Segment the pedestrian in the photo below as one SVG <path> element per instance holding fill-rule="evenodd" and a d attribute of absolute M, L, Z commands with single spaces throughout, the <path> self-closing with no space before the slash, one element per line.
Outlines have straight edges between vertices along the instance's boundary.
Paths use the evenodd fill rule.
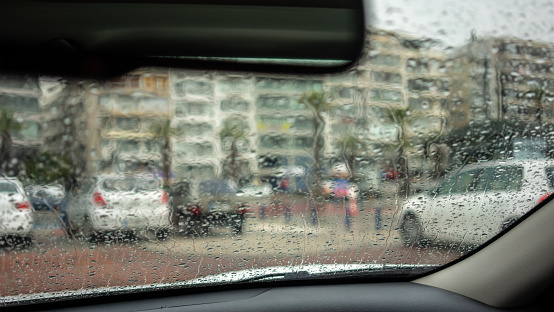
<path fill-rule="evenodd" d="M 348 180 L 344 177 L 338 176 L 333 182 L 333 190 L 334 196 L 333 200 L 335 203 L 338 202 L 342 204 L 339 208 L 343 208 L 345 213 L 344 224 L 346 229 L 349 231 L 351 230 L 352 220 L 352 216 L 350 207 L 349 196 L 348 196 L 350 184 Z"/>
<path fill-rule="evenodd" d="M 283 202 L 284 218 L 285 223 L 290 223 L 290 222 L 292 218 L 292 208 L 288 198 L 283 198 L 282 201 Z M 284 195 L 287 194 L 289 190 L 289 181 L 287 177 L 283 177 L 280 182 L 279 192 Z"/>
<path fill-rule="evenodd" d="M 382 229 L 382 214 L 381 195 L 378 191 L 373 191 L 369 193 L 369 204 L 373 206 L 374 217 L 375 223 L 375 230 L 377 230 L 378 231 Z"/>

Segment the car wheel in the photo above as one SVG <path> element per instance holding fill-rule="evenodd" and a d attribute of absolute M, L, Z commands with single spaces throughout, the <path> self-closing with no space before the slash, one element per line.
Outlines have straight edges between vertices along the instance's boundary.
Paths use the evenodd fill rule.
<path fill-rule="evenodd" d="M 239 225 L 233 225 L 233 234 L 238 235 L 242 234 L 243 230 L 243 225 L 241 224 Z"/>
<path fill-rule="evenodd" d="M 208 236 L 210 233 L 210 225 L 208 225 L 200 224 L 193 229 L 194 233 L 195 234 L 199 236 Z"/>
<path fill-rule="evenodd" d="M 166 240 L 169 236 L 169 230 L 167 229 L 157 229 L 155 233 L 156 239 L 160 241 Z"/>
<path fill-rule="evenodd" d="M 24 249 L 28 247 L 32 246 L 32 238 L 27 236 L 22 236 L 10 235 L 6 237 L 5 238 L 5 245 L 8 247 L 18 249 Z"/>
<path fill-rule="evenodd" d="M 239 235 L 242 234 L 244 226 L 244 217 L 242 216 L 240 216 L 234 220 L 232 226 L 233 232 L 235 235 Z"/>
<path fill-rule="evenodd" d="M 416 247 L 424 245 L 424 241 L 421 224 L 418 218 L 414 214 L 410 213 L 405 215 L 401 224 L 400 229 L 402 238 L 406 246 L 412 246 Z"/>
<path fill-rule="evenodd" d="M 92 225 L 90 221 L 87 216 L 84 221 L 82 228 L 81 227 L 80 232 L 84 240 L 89 242 L 94 243 L 98 241 L 100 237 L 96 231 L 94 231 Z"/>
<path fill-rule="evenodd" d="M 210 230 L 211 224 L 207 218 L 205 217 L 197 217 L 193 218 L 193 222 L 190 223 L 190 226 L 189 230 L 192 235 L 203 236 L 207 236 L 210 234 Z"/>
<path fill-rule="evenodd" d="M 33 245 L 33 238 L 29 236 L 25 236 L 27 237 L 23 237 L 22 246 L 26 248 L 34 246 Z"/>

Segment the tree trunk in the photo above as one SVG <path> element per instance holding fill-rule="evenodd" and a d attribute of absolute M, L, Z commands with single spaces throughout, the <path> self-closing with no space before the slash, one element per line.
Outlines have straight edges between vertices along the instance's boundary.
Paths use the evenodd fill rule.
<path fill-rule="evenodd" d="M 321 180 L 322 180 L 321 176 L 322 172 L 321 163 L 321 147 L 322 143 L 321 141 L 322 137 L 321 133 L 323 129 L 323 119 L 320 113 L 316 112 L 313 119 L 314 123 L 314 139 L 313 146 L 314 168 L 314 185 L 318 194 L 321 190 Z"/>
<path fill-rule="evenodd" d="M 4 129 L 1 136 L 2 140 L 0 147 L 1 170 L 5 175 L 8 171 L 8 168 L 11 158 L 12 142 L 11 137 L 8 130 Z"/>
<path fill-rule="evenodd" d="M 355 176 L 354 163 L 355 155 L 353 151 L 351 154 L 344 155 L 346 156 L 346 157 L 348 169 L 350 172 L 350 180 L 353 182 L 355 182 L 356 177 Z"/>
<path fill-rule="evenodd" d="M 162 169 L 164 177 L 163 178 L 163 185 L 165 189 L 169 186 L 171 165 L 171 151 L 170 142 L 169 138 L 166 138 L 164 144 L 163 148 L 162 161 Z"/>
<path fill-rule="evenodd" d="M 224 167 L 223 169 L 227 176 L 229 176 L 232 180 L 237 181 L 238 181 L 239 175 L 238 170 L 238 166 L 237 162 L 238 162 L 239 153 L 235 138 L 233 139 L 231 143 L 230 152 L 228 156 L 226 161 L 224 163 Z"/>
<path fill-rule="evenodd" d="M 408 162 L 405 155 L 403 147 L 401 147 L 398 152 L 397 165 L 398 176 L 397 178 L 399 182 L 399 187 L 398 196 L 403 198 L 407 198 L 410 194 L 410 190 L 409 171 Z"/>

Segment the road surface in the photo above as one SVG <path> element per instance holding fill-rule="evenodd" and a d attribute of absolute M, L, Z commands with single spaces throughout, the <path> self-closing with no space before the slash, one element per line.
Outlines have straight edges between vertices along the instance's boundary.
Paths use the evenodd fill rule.
<path fill-rule="evenodd" d="M 115 286 L 178 282 L 217 273 L 260 267 L 322 263 L 389 263 L 412 264 L 444 264 L 462 255 L 464 251 L 457 247 L 445 248 L 438 246 L 423 248 L 407 248 L 401 243 L 395 223 L 394 214 L 385 212 L 381 229 L 376 230 L 374 215 L 359 213 L 353 216 L 349 228 L 345 222 L 345 216 L 340 213 L 321 215 L 315 224 L 309 215 L 296 213 L 292 217 L 274 216 L 261 220 L 255 216 L 249 218 L 243 235 L 233 235 L 229 229 L 213 229 L 211 235 L 204 237 L 174 235 L 163 241 L 157 241 L 151 233 L 144 233 L 133 239 L 121 239 L 93 244 L 83 240 L 69 238 L 50 215 L 41 215 L 36 225 L 34 246 L 26 248 L 0 248 L 0 296 Z"/>

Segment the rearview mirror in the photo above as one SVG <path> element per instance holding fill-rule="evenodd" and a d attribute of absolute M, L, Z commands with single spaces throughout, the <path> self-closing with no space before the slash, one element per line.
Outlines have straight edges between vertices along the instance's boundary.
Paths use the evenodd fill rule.
<path fill-rule="evenodd" d="M 139 1 L 94 1 L 94 6 L 87 1 L 40 1 L 22 0 L 18 1 L 3 1 L 0 8 L 0 71 L 11 71 L 38 72 L 51 75 L 72 75 L 98 77 L 119 75 L 142 66 L 197 67 L 211 68 L 216 62 L 221 69 L 223 62 L 229 69 L 266 70 L 275 64 L 286 65 L 305 71 L 316 70 L 327 72 L 339 70 L 353 63 L 360 55 L 364 42 L 365 23 L 364 19 L 363 0 L 330 1 L 312 0 L 267 0 L 263 1 L 243 0 L 230 1 L 222 0 L 198 1 L 191 0 Z"/>

